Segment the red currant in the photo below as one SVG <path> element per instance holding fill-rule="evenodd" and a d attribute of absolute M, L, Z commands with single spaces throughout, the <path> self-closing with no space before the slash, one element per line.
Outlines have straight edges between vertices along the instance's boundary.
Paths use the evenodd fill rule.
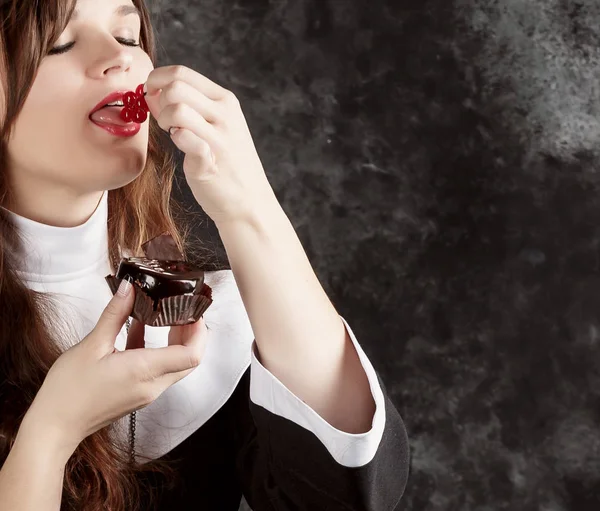
<path fill-rule="evenodd" d="M 129 91 L 124 94 L 123 98 L 124 106 L 120 114 L 121 118 L 126 122 L 130 122 L 133 121 L 141 124 L 147 120 L 149 109 L 147 103 L 144 97 L 143 84 L 141 84 L 137 87 L 135 92 Z"/>

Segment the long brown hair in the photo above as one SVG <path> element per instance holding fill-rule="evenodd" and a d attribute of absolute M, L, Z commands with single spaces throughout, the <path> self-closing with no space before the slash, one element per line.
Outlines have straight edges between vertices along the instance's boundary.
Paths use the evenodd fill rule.
<path fill-rule="evenodd" d="M 24 256 L 23 241 L 16 227 L 4 210 L 0 207 L 0 467 L 8 455 L 21 422 L 50 368 L 61 354 L 58 330 L 48 320 L 56 321 L 56 308 L 49 295 L 29 289 L 18 275 L 16 263 Z M 76 4 L 76 0 L 44 0 L 40 1 L 0 0 L 0 68 L 5 100 L 6 112 L 0 128 L 0 205 L 9 210 L 12 198 L 5 166 L 8 136 L 29 92 L 41 61 L 66 27 Z M 150 121 L 148 156 L 145 170 L 135 181 L 122 188 L 110 191 L 108 198 L 108 238 L 111 261 L 125 250 L 142 257 L 141 244 L 164 231 L 170 231 L 181 252 L 187 255 L 190 248 L 188 244 L 189 225 L 180 226 L 175 217 L 184 209 L 171 199 L 172 184 L 176 167 L 173 153 L 162 130 L 151 116 Z M 127 511 L 138 509 L 140 498 L 148 498 L 149 487 L 145 488 L 139 474 L 151 472 L 165 476 L 167 481 L 174 481 L 176 473 L 171 465 L 157 460 L 134 466 L 129 465 L 126 445 L 118 440 L 113 424 L 85 438 L 68 461 L 64 479 L 62 509 Z M 156 51 L 149 11 L 142 0 L 133 0 L 142 13 L 141 45 L 155 64 Z"/>

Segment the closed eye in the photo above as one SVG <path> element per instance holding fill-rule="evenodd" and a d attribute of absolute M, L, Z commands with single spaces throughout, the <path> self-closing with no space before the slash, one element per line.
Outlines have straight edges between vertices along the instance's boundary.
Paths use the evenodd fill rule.
<path fill-rule="evenodd" d="M 59 47 L 55 47 L 48 52 L 48 55 L 56 55 L 65 53 L 69 51 L 75 44 L 75 42 L 71 42 Z M 139 47 L 141 43 L 136 43 L 136 41 L 131 39 L 115 38 L 118 42 L 124 45 L 134 47 Z"/>

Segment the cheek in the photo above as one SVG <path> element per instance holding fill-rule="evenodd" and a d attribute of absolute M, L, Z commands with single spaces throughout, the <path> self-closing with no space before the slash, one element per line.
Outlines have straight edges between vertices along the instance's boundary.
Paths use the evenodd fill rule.
<path fill-rule="evenodd" d="M 88 95 L 82 95 L 82 85 L 72 78 L 77 75 L 73 69 L 65 65 L 55 65 L 51 66 L 49 62 L 42 62 L 33 83 L 25 103 L 25 108 L 32 109 L 46 110 L 51 107 L 58 108 L 69 104 L 76 105 L 81 105 Z"/>
<path fill-rule="evenodd" d="M 81 97 L 81 92 L 72 85 L 73 81 L 69 79 L 69 73 L 61 69 L 52 70 L 42 64 L 16 121 L 15 128 L 15 136 L 25 139 L 29 139 L 30 146 L 44 148 L 52 144 L 62 145 L 71 138 L 73 132 L 81 129 L 85 117 L 83 113 L 85 109 L 83 103 L 86 99 Z M 55 78 L 61 76 L 60 81 Z"/>
<path fill-rule="evenodd" d="M 8 144 L 10 158 L 16 170 L 23 170 L 25 175 L 32 177 L 42 178 L 47 181 L 57 181 L 62 182 L 69 181 L 76 172 L 76 167 L 82 163 L 82 147 L 75 129 L 70 126 L 65 116 L 54 110 L 44 109 L 36 109 L 27 107 L 23 110 L 16 120 L 12 134 Z"/>
<path fill-rule="evenodd" d="M 67 87 L 60 87 L 55 83 L 51 86 L 45 86 L 39 79 L 34 84 L 15 122 L 14 129 L 14 142 L 20 147 L 36 148 L 40 155 L 49 156 L 48 151 L 55 150 L 55 151 L 64 150 L 64 146 L 78 130 L 81 131 L 83 120 L 76 106 L 76 101 L 72 100 Z"/>

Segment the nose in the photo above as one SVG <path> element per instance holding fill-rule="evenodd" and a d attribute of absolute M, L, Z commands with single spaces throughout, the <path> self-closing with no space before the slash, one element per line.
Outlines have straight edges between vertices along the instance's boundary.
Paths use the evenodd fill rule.
<path fill-rule="evenodd" d="M 122 72 L 130 69 L 133 58 L 132 54 L 120 43 L 111 36 L 103 36 L 94 47 L 95 50 L 93 64 L 88 68 L 91 76 L 97 78 L 112 72 Z"/>

